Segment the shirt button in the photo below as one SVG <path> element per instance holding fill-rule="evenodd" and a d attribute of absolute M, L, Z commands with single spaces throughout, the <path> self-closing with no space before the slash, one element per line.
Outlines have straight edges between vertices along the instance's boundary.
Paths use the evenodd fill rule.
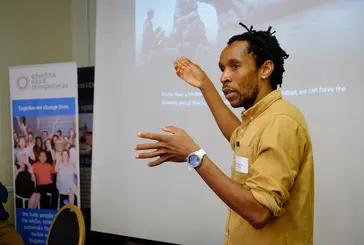
<path fill-rule="evenodd" d="M 255 119 L 252 117 L 251 116 L 250 121 L 253 121 Z"/>
<path fill-rule="evenodd" d="M 228 236 L 229 234 L 228 230 L 227 232 L 226 230 L 225 236 Z"/>

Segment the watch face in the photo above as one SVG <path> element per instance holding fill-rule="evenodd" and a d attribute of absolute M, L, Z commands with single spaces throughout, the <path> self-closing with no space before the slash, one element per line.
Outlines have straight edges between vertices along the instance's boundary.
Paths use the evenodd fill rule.
<path fill-rule="evenodd" d="M 199 165 L 200 161 L 200 160 L 198 156 L 199 155 L 193 154 L 192 153 L 189 157 L 188 162 L 192 167 L 197 167 Z"/>

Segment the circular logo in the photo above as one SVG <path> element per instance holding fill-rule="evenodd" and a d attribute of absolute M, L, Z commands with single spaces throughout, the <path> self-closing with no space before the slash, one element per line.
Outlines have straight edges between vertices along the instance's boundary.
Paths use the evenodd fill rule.
<path fill-rule="evenodd" d="M 18 76 L 17 82 L 17 86 L 20 90 L 24 90 L 28 88 L 29 84 L 29 80 L 27 76 L 20 76 L 19 78 Z"/>

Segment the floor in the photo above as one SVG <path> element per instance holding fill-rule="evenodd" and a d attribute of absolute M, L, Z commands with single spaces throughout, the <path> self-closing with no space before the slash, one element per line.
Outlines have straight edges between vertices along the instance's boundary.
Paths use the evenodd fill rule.
<path fill-rule="evenodd" d="M 110 234 L 95 232 L 90 230 L 90 209 L 84 209 L 83 212 L 85 220 L 86 232 L 86 241 L 85 245 L 101 245 L 105 244 L 122 245 L 174 245 L 172 244 L 164 243 L 152 241 L 147 241 L 139 239 L 124 237 Z"/>

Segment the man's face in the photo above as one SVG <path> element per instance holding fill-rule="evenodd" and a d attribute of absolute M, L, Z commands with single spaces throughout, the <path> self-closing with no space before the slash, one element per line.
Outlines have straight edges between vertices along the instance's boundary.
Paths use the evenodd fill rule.
<path fill-rule="evenodd" d="M 236 41 L 225 48 L 222 52 L 220 56 L 219 66 L 222 72 L 221 78 L 221 82 L 223 85 L 223 91 L 226 98 L 234 108 L 243 107 L 246 109 L 250 108 L 256 100 L 259 90 L 259 73 L 256 65 L 254 56 L 248 53 L 249 43 L 246 41 Z"/>

